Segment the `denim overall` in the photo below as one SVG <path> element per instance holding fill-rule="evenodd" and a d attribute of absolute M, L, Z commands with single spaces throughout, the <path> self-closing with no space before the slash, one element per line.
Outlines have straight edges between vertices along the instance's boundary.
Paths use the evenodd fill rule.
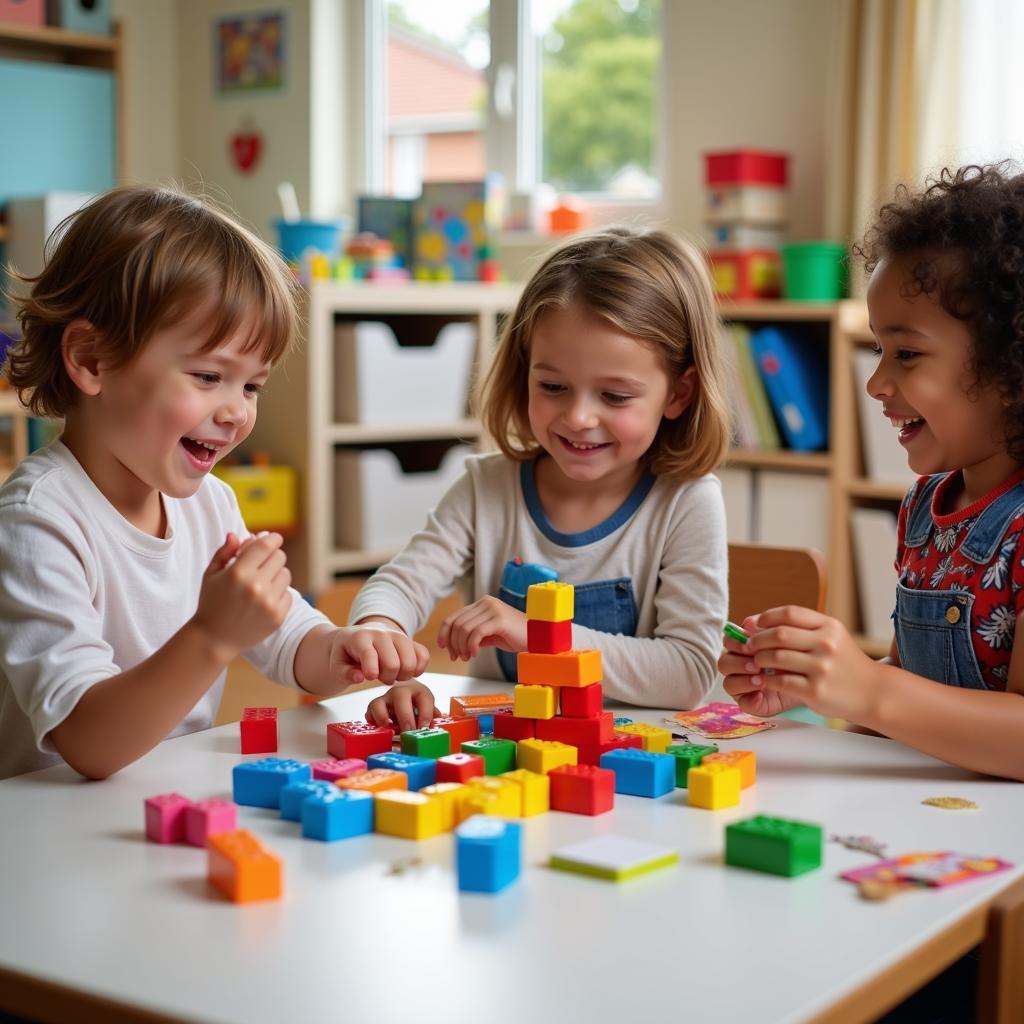
<path fill-rule="evenodd" d="M 902 574 L 897 589 L 894 623 L 897 647 L 902 667 L 915 674 L 951 685 L 974 689 L 987 689 L 974 652 L 971 633 L 972 614 L 975 594 L 959 590 L 919 590 L 906 587 Z M 961 540 L 959 554 L 983 567 L 992 560 L 1012 520 L 1024 512 L 1024 484 L 1019 484 L 996 499 L 982 511 Z M 934 528 L 931 512 L 933 494 L 948 474 L 931 476 L 921 488 L 906 527 L 905 544 L 907 548 L 919 548 L 931 539 Z"/>
<path fill-rule="evenodd" d="M 631 577 L 624 577 L 581 583 L 574 582 L 574 623 L 606 633 L 634 636 L 637 628 L 638 609 Z M 535 524 L 547 538 L 564 547 L 579 547 L 595 542 L 615 531 L 629 519 L 649 492 L 655 481 L 654 475 L 646 474 L 621 507 L 606 520 L 589 530 L 574 534 L 566 534 L 554 529 L 545 516 L 536 489 L 533 462 L 522 463 L 520 480 L 525 502 Z M 499 599 L 520 611 L 526 611 L 526 594 L 529 584 L 555 578 L 559 575 L 546 567 L 510 563 L 506 565 L 499 588 Z M 506 679 L 514 682 L 517 678 L 517 654 L 496 650 L 499 665 Z"/>

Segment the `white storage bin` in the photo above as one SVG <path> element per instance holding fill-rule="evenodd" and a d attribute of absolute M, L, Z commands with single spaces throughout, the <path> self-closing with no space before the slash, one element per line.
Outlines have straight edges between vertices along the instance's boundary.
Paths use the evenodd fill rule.
<path fill-rule="evenodd" d="M 434 340 L 430 345 L 400 345 L 392 325 L 383 321 L 343 322 L 336 327 L 335 361 L 335 415 L 337 421 L 387 425 L 412 422 L 447 422 L 464 418 L 466 414 L 466 399 L 477 338 L 476 324 L 464 322 L 448 322 L 437 330 L 427 320 L 427 328 Z M 409 326 L 422 332 L 424 319 L 417 323 L 410 317 Z"/>
<path fill-rule="evenodd" d="M 335 453 L 335 541 L 340 548 L 382 550 L 402 547 L 424 524 L 427 516 L 462 472 L 465 459 L 474 449 L 466 445 L 458 444 L 448 448 L 436 469 L 407 473 L 395 453 L 387 448 L 364 450 L 340 450 Z"/>

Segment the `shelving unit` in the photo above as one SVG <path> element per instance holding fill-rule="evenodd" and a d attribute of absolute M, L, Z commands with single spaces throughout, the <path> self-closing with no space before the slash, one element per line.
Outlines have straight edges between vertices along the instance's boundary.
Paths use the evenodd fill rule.
<path fill-rule="evenodd" d="M 0 390 L 0 418 L 11 420 L 9 451 L 0 451 L 0 484 L 4 481 L 16 464 L 28 454 L 28 414 L 18 401 L 16 393 L 12 390 Z"/>

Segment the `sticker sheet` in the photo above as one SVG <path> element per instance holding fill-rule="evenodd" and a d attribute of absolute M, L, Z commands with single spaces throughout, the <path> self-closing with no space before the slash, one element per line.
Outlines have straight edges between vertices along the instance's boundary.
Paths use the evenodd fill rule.
<path fill-rule="evenodd" d="M 665 719 L 666 723 L 704 736 L 719 739 L 738 739 L 775 727 L 775 723 L 743 712 L 738 705 L 724 702 L 714 702 L 690 711 L 680 711 Z"/>
<path fill-rule="evenodd" d="M 937 887 L 943 887 L 978 878 L 986 877 L 1014 866 L 1010 862 L 994 857 L 980 857 L 945 851 L 936 852 L 912 853 L 889 859 L 881 860 L 864 867 L 844 872 L 841 877 L 846 880 L 860 884 L 868 881 Z"/>

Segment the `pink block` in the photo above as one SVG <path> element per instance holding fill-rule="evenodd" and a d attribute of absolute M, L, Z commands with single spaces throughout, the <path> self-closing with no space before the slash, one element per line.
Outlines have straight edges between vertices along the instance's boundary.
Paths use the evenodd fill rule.
<path fill-rule="evenodd" d="M 184 841 L 185 835 L 186 809 L 192 805 L 191 800 L 177 793 L 167 793 L 148 798 L 145 802 L 145 824 L 147 840 L 160 843 L 175 843 Z"/>
<path fill-rule="evenodd" d="M 344 759 L 325 759 L 311 763 L 313 780 L 321 779 L 333 782 L 337 780 L 367 769 L 365 760 L 357 758 L 348 758 Z"/>
<path fill-rule="evenodd" d="M 185 838 L 188 843 L 195 846 L 205 848 L 207 836 L 236 830 L 236 805 L 230 801 L 219 799 L 210 799 L 195 802 L 185 810 Z"/>

